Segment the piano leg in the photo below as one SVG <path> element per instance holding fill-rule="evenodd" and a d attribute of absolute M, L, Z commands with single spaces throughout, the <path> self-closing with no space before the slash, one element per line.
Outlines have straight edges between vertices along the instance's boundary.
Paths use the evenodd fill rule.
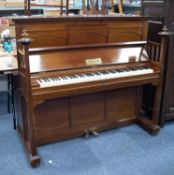
<path fill-rule="evenodd" d="M 152 123 L 154 122 L 149 119 L 144 117 L 141 118 L 138 118 L 137 121 L 138 124 L 147 131 L 151 134 L 154 135 L 158 134 L 160 130 L 160 126 L 159 128 L 158 124 Z"/>
<path fill-rule="evenodd" d="M 31 120 L 29 120 L 28 115 L 27 107 L 25 99 L 23 96 L 20 96 L 20 90 L 21 89 L 17 88 L 17 82 L 15 82 L 16 88 L 14 92 L 14 97 L 16 113 L 17 127 L 17 131 L 20 137 L 25 149 L 27 157 L 29 160 L 31 166 L 33 167 L 37 166 L 40 162 L 40 157 L 37 152 L 37 149 L 35 139 L 33 132 L 33 127 L 29 127 L 34 125 L 30 124 L 34 122 Z"/>
<path fill-rule="evenodd" d="M 156 86 L 155 87 L 155 95 L 153 105 L 153 109 L 152 118 L 150 119 L 146 117 L 142 116 L 143 117 L 138 117 L 137 119 L 137 123 L 143 128 L 149 132 L 150 134 L 155 135 L 159 133 L 160 129 L 159 125 L 158 124 L 159 113 L 160 107 L 160 97 L 161 89 L 158 85 Z"/>
<path fill-rule="evenodd" d="M 24 147 L 26 151 L 27 157 L 29 160 L 31 166 L 34 167 L 40 164 L 40 157 L 37 152 L 36 145 L 34 145 L 34 143 L 30 141 L 27 141 L 25 137 L 24 138 L 24 134 L 21 129 L 19 125 L 18 124 L 17 130 L 23 143 Z"/>

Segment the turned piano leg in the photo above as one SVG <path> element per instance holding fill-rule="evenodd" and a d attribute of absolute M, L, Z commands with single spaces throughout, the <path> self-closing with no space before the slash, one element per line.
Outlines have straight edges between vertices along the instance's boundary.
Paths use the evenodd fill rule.
<path fill-rule="evenodd" d="M 17 130 L 23 143 L 27 157 L 29 161 L 31 166 L 34 167 L 35 167 L 40 164 L 40 156 L 38 155 L 36 146 L 33 141 L 28 141 L 25 137 L 25 135 L 22 131 L 19 125 L 17 126 Z"/>
<path fill-rule="evenodd" d="M 142 116 L 138 117 L 137 122 L 139 125 L 151 134 L 154 135 L 158 134 L 160 130 L 160 128 L 158 124 L 159 115 L 160 105 L 160 100 L 161 96 L 160 94 L 160 90 L 159 86 L 155 86 L 155 95 L 154 99 L 153 108 L 152 118 L 150 119 L 144 116 Z"/>

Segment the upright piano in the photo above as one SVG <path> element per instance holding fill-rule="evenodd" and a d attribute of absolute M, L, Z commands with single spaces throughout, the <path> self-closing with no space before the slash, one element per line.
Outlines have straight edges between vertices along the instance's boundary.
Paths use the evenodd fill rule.
<path fill-rule="evenodd" d="M 131 27 L 126 29 L 125 23 L 128 18 L 118 18 L 108 17 L 86 17 L 72 18 L 69 22 L 69 18 L 63 17 L 63 19 L 51 19 L 51 22 L 46 19 L 46 22 L 50 24 L 60 37 L 62 30 L 66 29 L 61 41 L 57 38 L 51 43 L 51 39 L 55 33 L 48 33 L 47 40 L 43 38 L 43 43 L 38 35 L 40 30 L 40 37 L 48 29 L 46 23 L 44 28 L 44 21 L 28 18 L 14 20 L 18 29 L 17 33 L 18 45 L 18 55 L 19 73 L 15 89 L 16 99 L 16 103 L 17 127 L 26 149 L 28 157 L 32 166 L 36 165 L 40 162 L 40 158 L 37 152 L 37 146 L 68 138 L 84 135 L 97 134 L 97 132 L 134 123 L 137 123 L 149 132 L 155 134 L 159 132 L 158 121 L 159 107 L 161 88 L 161 80 L 163 57 L 163 49 L 159 49 L 164 45 L 162 44 L 157 46 L 144 40 L 145 36 L 143 29 L 145 22 L 142 18 L 130 18 L 134 24 L 134 28 L 141 28 L 141 30 L 136 30 L 142 35 L 135 35 L 135 31 L 130 32 Z M 151 119 L 147 118 L 142 114 L 143 96 L 143 85 L 148 84 L 155 87 L 155 96 L 153 100 L 153 114 Z M 123 41 L 127 37 L 127 41 L 115 42 L 109 42 L 109 34 L 113 33 L 113 27 L 119 28 L 116 23 L 120 24 L 120 30 L 124 25 L 127 35 L 124 36 Z M 87 41 L 76 39 L 69 40 L 72 36 L 77 35 L 76 30 L 78 30 L 82 33 L 88 35 L 91 41 L 86 37 Z M 97 29 L 96 23 L 105 26 L 102 30 L 103 34 L 96 35 Z M 148 54 L 149 51 L 153 51 L 158 50 L 156 56 L 151 58 Z M 35 22 L 41 21 L 42 28 L 38 28 L 39 24 Z M 56 30 L 53 26 L 57 25 L 60 30 Z M 32 27 L 29 26 L 28 21 L 32 23 Z M 68 25 L 72 29 L 66 28 Z M 92 33 L 89 28 L 93 29 Z"/>

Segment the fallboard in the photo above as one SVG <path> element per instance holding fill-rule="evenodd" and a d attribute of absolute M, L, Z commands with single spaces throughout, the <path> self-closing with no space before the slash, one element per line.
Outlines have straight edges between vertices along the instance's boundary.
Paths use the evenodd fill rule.
<path fill-rule="evenodd" d="M 144 62 L 148 61 L 148 56 L 144 48 L 146 42 L 131 42 L 127 43 L 119 43 L 90 45 L 76 46 L 70 46 L 53 48 L 37 49 L 30 49 L 29 62 L 30 60 L 30 73 L 34 73 L 51 71 L 72 69 L 96 67 L 109 66 L 123 64 L 135 63 L 140 62 Z"/>

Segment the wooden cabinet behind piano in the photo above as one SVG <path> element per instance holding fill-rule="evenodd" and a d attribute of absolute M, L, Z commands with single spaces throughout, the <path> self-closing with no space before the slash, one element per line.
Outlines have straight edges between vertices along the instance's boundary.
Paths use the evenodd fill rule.
<path fill-rule="evenodd" d="M 22 36 L 18 44 L 19 78 L 20 82 L 16 88 L 17 102 L 21 99 L 22 109 L 22 115 L 17 110 L 18 124 L 18 129 L 22 135 L 31 165 L 37 165 L 40 159 L 36 149 L 37 145 L 51 142 L 70 137 L 81 135 L 125 125 L 136 122 L 153 134 L 158 132 L 159 128 L 157 124 L 160 94 L 160 68 L 162 57 L 155 60 L 149 58 L 145 50 L 146 42 L 141 40 L 146 40 L 147 34 L 147 19 L 140 17 L 124 17 L 102 16 L 95 17 L 90 16 L 88 17 L 77 17 L 41 18 L 32 17 L 14 19 L 16 27 L 16 35 L 18 40 Z M 74 82 L 77 77 L 84 81 L 83 77 L 98 76 L 101 74 L 103 78 L 107 74 L 113 74 L 126 71 L 138 72 L 140 67 L 144 71 L 151 70 L 148 74 L 141 74 L 115 79 L 108 79 L 85 82 L 52 87 L 47 81 L 59 81 L 59 79 L 73 79 Z M 144 84 L 150 84 L 156 88 L 156 94 L 154 104 L 154 112 L 152 120 L 140 117 L 142 94 L 142 88 Z M 33 40 L 32 42 L 27 36 L 26 31 Z"/>
<path fill-rule="evenodd" d="M 167 0 L 163 1 L 144 1 L 143 6 L 143 15 L 147 15 L 147 16 L 151 15 L 153 18 L 153 20 L 149 21 L 149 23 L 148 40 L 159 43 L 161 42 L 161 37 L 159 34 L 164 25 L 166 30 L 167 38 L 166 46 L 167 48 L 165 57 L 164 72 L 163 91 L 161 103 L 161 111 L 160 118 L 159 122 L 161 126 L 164 126 L 165 122 L 165 121 L 172 120 L 174 119 L 174 36 L 172 32 L 170 32 L 174 30 L 174 24 L 173 26 L 174 18 L 174 14 L 173 10 L 174 6 L 174 1 L 172 0 Z M 154 8 L 159 10 L 154 12 Z"/>

